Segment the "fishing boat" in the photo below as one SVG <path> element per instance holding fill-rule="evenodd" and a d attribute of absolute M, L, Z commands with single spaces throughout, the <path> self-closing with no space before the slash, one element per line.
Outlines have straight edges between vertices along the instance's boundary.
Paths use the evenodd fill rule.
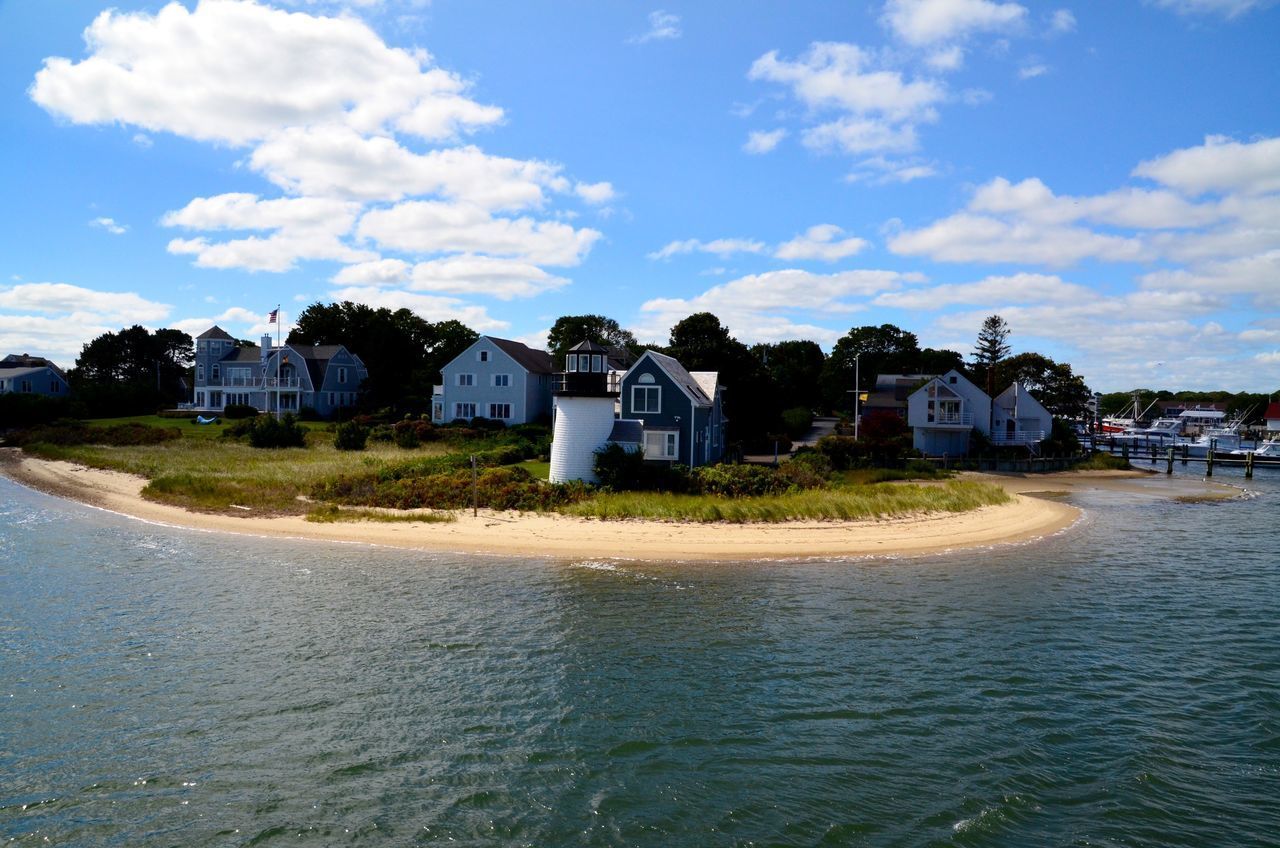
<path fill-rule="evenodd" d="M 1252 458 L 1252 463 L 1255 468 L 1275 468 L 1280 469 L 1280 438 L 1274 438 L 1251 449 L 1237 449 L 1227 452 L 1214 452 L 1214 462 L 1232 466 L 1245 465 Z"/>
<path fill-rule="evenodd" d="M 1131 427 L 1111 436 L 1111 441 L 1117 446 L 1127 445 L 1131 447 L 1166 447 L 1187 441 L 1183 436 L 1183 424 L 1180 418 L 1160 418 L 1147 427 Z"/>

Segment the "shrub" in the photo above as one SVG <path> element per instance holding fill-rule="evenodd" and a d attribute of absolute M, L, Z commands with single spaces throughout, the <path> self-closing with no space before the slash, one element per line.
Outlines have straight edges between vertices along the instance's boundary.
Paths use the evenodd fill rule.
<path fill-rule="evenodd" d="M 847 470 L 861 465 L 865 457 L 865 446 L 849 436 L 829 435 L 819 439 L 816 445 L 818 453 L 826 459 L 833 470 Z"/>
<path fill-rule="evenodd" d="M 470 468 L 450 470 L 426 475 L 384 480 L 368 475 L 327 482 L 314 488 L 313 494 L 316 498 L 347 504 L 403 509 L 431 508 L 436 509 L 462 509 L 472 506 L 474 493 L 476 505 L 487 509 L 544 510 L 581 500 L 588 490 L 580 484 L 543 484 L 520 467 L 486 467 L 474 477 Z"/>
<path fill-rule="evenodd" d="M 259 414 L 257 409 L 251 405 L 239 404 L 229 404 L 223 408 L 223 417 L 229 420 L 240 420 L 255 417 Z"/>
<path fill-rule="evenodd" d="M 346 451 L 361 451 L 365 449 L 370 431 L 355 420 L 339 424 L 336 429 L 334 445 L 336 449 Z"/>
<path fill-rule="evenodd" d="M 153 445 L 180 439 L 182 434 L 181 430 L 175 427 L 155 427 L 138 423 L 117 424 L 105 427 L 92 427 L 80 422 L 62 421 L 46 426 L 18 432 L 9 438 L 12 443 L 20 445 L 40 443 L 67 446 L 85 444 L 121 446 Z"/>
<path fill-rule="evenodd" d="M 685 492 L 690 488 L 690 478 L 687 466 L 646 462 L 641 451 L 630 451 L 615 443 L 610 443 L 596 453 L 593 468 L 602 485 L 616 491 L 652 491 Z"/>
<path fill-rule="evenodd" d="M 377 425 L 371 428 L 369 437 L 372 441 L 379 442 L 392 442 L 395 437 L 395 431 L 391 426 L 385 425 Z"/>
<path fill-rule="evenodd" d="M 418 447 L 420 443 L 420 439 L 418 435 L 417 422 L 407 419 L 396 423 L 393 428 L 393 434 L 395 443 L 400 447 L 406 449 L 410 449 Z"/>
<path fill-rule="evenodd" d="M 242 439 L 246 437 L 253 448 L 305 447 L 305 431 L 291 413 L 278 420 L 272 415 L 263 414 L 253 418 L 240 421 L 223 432 L 224 438 Z"/>
<path fill-rule="evenodd" d="M 799 439 L 807 433 L 812 424 L 813 416 L 811 410 L 803 407 L 795 407 L 782 412 L 781 418 L 784 430 L 791 440 Z"/>
<path fill-rule="evenodd" d="M 322 420 L 321 416 L 315 408 L 310 406 L 303 406 L 299 408 L 298 416 L 299 420 L 313 422 Z"/>

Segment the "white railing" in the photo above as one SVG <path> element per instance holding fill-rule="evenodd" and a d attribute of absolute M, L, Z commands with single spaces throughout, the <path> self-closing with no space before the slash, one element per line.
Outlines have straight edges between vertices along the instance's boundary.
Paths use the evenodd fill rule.
<path fill-rule="evenodd" d="M 973 417 L 972 413 L 966 412 L 960 413 L 936 413 L 929 415 L 927 424 L 936 425 L 973 426 Z"/>
<path fill-rule="evenodd" d="M 993 433 L 991 439 L 994 444 L 1003 445 L 1023 445 L 1037 443 L 1043 441 L 1045 437 L 1045 430 L 1016 430 L 1011 433 L 1007 431 Z"/>
<path fill-rule="evenodd" d="M 287 378 L 265 377 L 263 384 L 263 388 L 300 388 L 300 380 L 297 378 Z"/>

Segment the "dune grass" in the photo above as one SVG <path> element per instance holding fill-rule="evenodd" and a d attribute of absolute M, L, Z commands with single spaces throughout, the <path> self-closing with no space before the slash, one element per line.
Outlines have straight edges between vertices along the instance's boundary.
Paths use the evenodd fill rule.
<path fill-rule="evenodd" d="M 1100 451 L 1094 453 L 1087 459 L 1078 464 L 1072 466 L 1072 470 L 1081 471 L 1122 470 L 1131 470 L 1130 461 L 1121 456 Z"/>
<path fill-rule="evenodd" d="M 31 445 L 26 449 L 39 457 L 73 462 L 95 468 L 120 471 L 149 479 L 142 493 L 148 499 L 198 511 L 242 514 L 247 506 L 256 514 L 304 514 L 310 507 L 297 497 L 308 494 L 316 483 L 343 474 L 373 471 L 445 453 L 450 449 L 444 444 L 430 443 L 408 451 L 389 444 L 372 444 L 363 452 L 336 451 L 326 433 L 316 433 L 309 435 L 307 449 L 256 449 L 242 443 L 193 436 L 160 445 L 117 447 L 86 445 L 69 446 Z"/>
<path fill-rule="evenodd" d="M 748 523 L 799 520 L 847 520 L 890 517 L 931 512 L 962 512 L 1010 501 L 1012 497 L 996 485 L 971 481 L 950 481 L 942 485 L 857 485 L 772 496 L 733 499 L 720 497 L 655 493 L 621 493 L 603 494 L 560 508 L 563 514 L 609 520 L 638 519 L 667 521 Z"/>
<path fill-rule="evenodd" d="M 456 516 L 448 512 L 395 512 L 358 508 L 343 508 L 333 505 L 325 505 L 313 509 L 306 514 L 305 521 L 316 523 L 357 522 L 361 521 L 394 523 L 398 522 L 409 523 L 448 523 L 456 521 Z"/>

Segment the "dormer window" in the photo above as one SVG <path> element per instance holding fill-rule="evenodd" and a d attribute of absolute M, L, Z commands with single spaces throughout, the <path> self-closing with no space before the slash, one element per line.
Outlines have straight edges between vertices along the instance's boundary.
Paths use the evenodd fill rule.
<path fill-rule="evenodd" d="M 477 361 L 482 362 L 489 362 L 489 351 L 485 350 L 481 350 L 477 352 Z"/>

